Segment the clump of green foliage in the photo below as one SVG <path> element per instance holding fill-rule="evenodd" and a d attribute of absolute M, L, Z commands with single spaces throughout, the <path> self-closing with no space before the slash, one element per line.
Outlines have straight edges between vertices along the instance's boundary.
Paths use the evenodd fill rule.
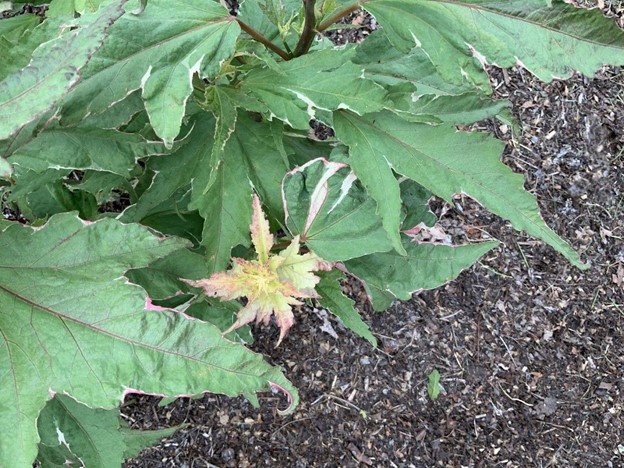
<path fill-rule="evenodd" d="M 523 189 L 523 178 L 499 162 L 503 144 L 487 134 L 457 131 L 457 126 L 492 117 L 508 118 L 508 102 L 493 100 L 484 62 L 506 67 L 520 63 L 543 81 L 569 77 L 575 70 L 591 76 L 602 64 L 624 64 L 624 33 L 598 12 L 578 9 L 560 0 L 302 0 L 243 0 L 235 14 L 214 0 L 51 0 L 44 16 L 21 14 L 0 20 L 0 178 L 4 204 L 23 215 L 22 223 L 0 219 L 0 428 L 0 466 L 26 467 L 38 458 L 43 466 L 113 466 L 165 433 L 136 433 L 123 426 L 116 409 L 126 393 L 141 392 L 172 397 L 209 392 L 244 396 L 257 405 L 256 393 L 274 388 L 289 395 L 288 413 L 297 406 L 297 391 L 280 370 L 244 347 L 252 338 L 248 322 L 277 320 L 281 341 L 295 321 L 291 306 L 312 299 L 339 317 L 346 326 L 375 345 L 375 338 L 339 286 L 347 274 L 361 281 L 375 309 L 384 311 L 395 299 L 408 300 L 413 292 L 445 284 L 497 244 L 493 241 L 450 246 L 413 235 L 433 229 L 437 220 L 428 207 L 432 195 L 451 202 L 458 193 L 467 195 L 514 226 L 547 243 L 580 269 L 586 267 L 569 245 L 544 224 L 534 198 Z M 359 7 L 374 15 L 381 28 L 361 43 L 336 48 L 323 34 Z M 310 137 L 310 121 L 330 126 L 336 136 L 322 142 Z M 20 2 L 0 2 L 9 12 L 21 9 Z"/>

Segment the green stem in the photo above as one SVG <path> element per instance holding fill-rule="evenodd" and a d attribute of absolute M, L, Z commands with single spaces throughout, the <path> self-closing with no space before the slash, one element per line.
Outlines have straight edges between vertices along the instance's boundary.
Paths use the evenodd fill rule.
<path fill-rule="evenodd" d="M 304 25 L 303 30 L 295 49 L 293 53 L 293 57 L 298 57 L 307 53 L 310 48 L 316 33 L 315 30 L 316 20 L 314 8 L 315 6 L 315 0 L 303 0 L 304 6 Z"/>
<path fill-rule="evenodd" d="M 362 1 L 357 3 L 349 6 L 344 9 L 339 11 L 324 21 L 317 27 L 317 32 L 322 33 L 323 32 L 335 23 L 344 17 L 351 13 L 360 9 Z"/>
<path fill-rule="evenodd" d="M 236 20 L 243 31 L 250 35 L 253 39 L 261 43 L 285 60 L 289 60 L 291 57 L 283 50 L 277 46 L 259 32 L 252 28 L 241 20 L 236 17 Z"/>

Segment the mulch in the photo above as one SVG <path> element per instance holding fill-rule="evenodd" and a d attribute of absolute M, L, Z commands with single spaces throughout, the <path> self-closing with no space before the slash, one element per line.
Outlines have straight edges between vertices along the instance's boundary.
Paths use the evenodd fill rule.
<path fill-rule="evenodd" d="M 492 236 L 502 244 L 447 286 L 420 294 L 381 313 L 373 313 L 359 285 L 345 283 L 345 291 L 355 298 L 362 315 L 381 342 L 376 351 L 320 308 L 304 307 L 297 312 L 297 323 L 278 350 L 273 348 L 278 333 L 275 327 L 257 328 L 253 349 L 281 368 L 300 390 L 302 403 L 292 416 L 278 417 L 276 409 L 286 404 L 279 394 L 260 395 L 261 408 L 255 410 L 243 399 L 209 395 L 196 399 L 180 399 L 161 407 L 157 397 L 130 395 L 121 410 L 132 428 L 153 429 L 185 424 L 176 434 L 124 464 L 128 467 L 248 467 L 265 466 L 312 467 L 357 466 L 423 467 L 624 466 L 624 123 L 624 68 L 605 67 L 593 78 L 578 76 L 544 85 L 522 69 L 502 70 L 493 67 L 488 70 L 497 97 L 511 100 L 521 133 L 501 121 L 480 122 L 471 129 L 491 132 L 507 143 L 503 161 L 526 178 L 526 188 L 536 196 L 547 224 L 572 244 L 593 267 L 581 273 L 543 243 L 518 232 L 468 198 L 459 198 L 452 207 L 439 200 L 433 204 L 442 226 L 457 244 Z M 375 26 L 373 19 L 356 11 L 347 21 L 354 27 L 333 32 L 336 42 L 362 40 Z M 427 375 L 435 368 L 441 373 L 442 395 L 432 402 L 427 393 Z M 603 0 L 602 9 L 624 27 L 622 2 Z"/>

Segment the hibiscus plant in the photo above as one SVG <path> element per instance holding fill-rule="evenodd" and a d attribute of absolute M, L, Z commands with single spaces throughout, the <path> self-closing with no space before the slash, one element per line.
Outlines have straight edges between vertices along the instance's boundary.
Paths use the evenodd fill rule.
<path fill-rule="evenodd" d="M 43 466 L 114 466 L 168 432 L 131 431 L 119 417 L 119 404 L 129 392 L 175 397 L 210 392 L 244 396 L 257 406 L 257 393 L 273 389 L 287 394 L 288 406 L 279 412 L 292 413 L 298 402 L 297 391 L 280 370 L 249 349 L 253 321 L 280 326 L 278 343 L 292 338 L 297 312 L 292 306 L 312 302 L 336 315 L 346 327 L 376 345 L 375 337 L 340 287 L 347 276 L 363 285 L 375 310 L 448 282 L 497 244 L 492 239 L 455 246 L 435 241 L 436 217 L 428 207 L 432 196 L 449 202 L 462 193 L 515 226 L 550 245 L 576 267 L 587 268 L 574 250 L 542 221 L 535 198 L 523 189 L 523 179 L 500 162 L 503 144 L 488 134 L 459 131 L 458 126 L 489 118 L 510 119 L 509 103 L 495 100 L 483 64 L 521 65 L 542 80 L 565 79 L 576 71 L 592 76 L 603 64 L 624 65 L 624 33 L 598 11 L 582 9 L 560 0 L 244 0 L 225 4 L 214 0 L 52 0 L 25 7 L 21 1 L 0 3 L 0 187 L 6 216 L 0 222 L 0 467 L 28 467 L 37 458 Z M 359 43 L 336 47 L 326 35 L 360 8 L 374 17 L 379 28 Z M 330 138 L 317 139 L 310 124 L 323 127 Z"/>

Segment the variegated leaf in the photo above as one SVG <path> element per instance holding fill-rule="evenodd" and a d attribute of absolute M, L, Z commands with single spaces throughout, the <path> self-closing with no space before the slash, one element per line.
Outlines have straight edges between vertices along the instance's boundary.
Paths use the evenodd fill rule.
<path fill-rule="evenodd" d="M 329 261 L 341 261 L 375 252 L 387 251 L 395 246 L 402 251 L 402 246 L 393 244 L 384 230 L 381 219 L 376 213 L 377 208 L 375 203 L 360 186 L 355 175 L 346 164 L 318 158 L 290 171 L 284 179 L 282 186 L 286 215 L 286 223 L 289 230 L 293 235 L 299 235 L 302 241 L 321 257 Z M 399 231 L 397 227 L 396 238 L 398 239 Z"/>

